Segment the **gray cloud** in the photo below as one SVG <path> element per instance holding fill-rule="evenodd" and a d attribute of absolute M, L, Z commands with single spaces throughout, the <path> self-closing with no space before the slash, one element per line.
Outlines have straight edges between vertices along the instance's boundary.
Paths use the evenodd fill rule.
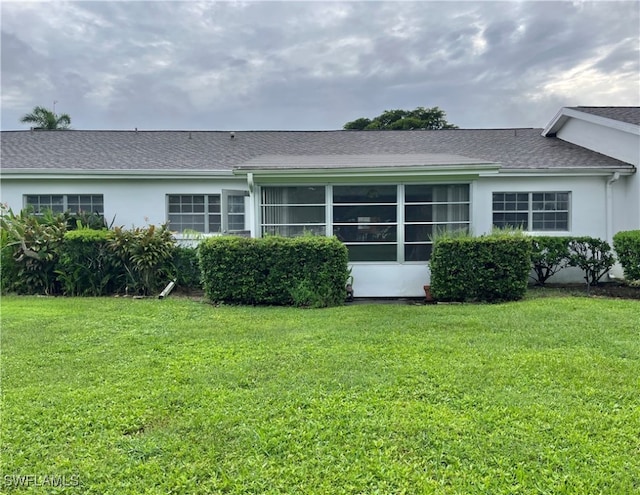
<path fill-rule="evenodd" d="M 386 109 L 437 105 L 445 110 L 450 121 L 464 127 L 545 126 L 561 105 L 640 105 L 640 4 L 634 1 L 604 2 L 172 2 L 113 2 L 2 3 L 2 129 L 24 128 L 17 120 L 35 105 L 49 106 L 57 99 L 57 111 L 71 114 L 74 128 L 219 129 L 334 129 L 359 116 L 375 116 Z"/>

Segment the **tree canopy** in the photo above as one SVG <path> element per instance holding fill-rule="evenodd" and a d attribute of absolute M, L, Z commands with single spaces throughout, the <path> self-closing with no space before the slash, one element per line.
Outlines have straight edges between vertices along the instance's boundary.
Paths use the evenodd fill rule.
<path fill-rule="evenodd" d="M 398 130 L 427 129 L 431 130 L 440 129 L 454 129 L 459 127 L 446 121 L 446 113 L 437 106 L 432 108 L 418 107 L 413 110 L 386 110 L 380 115 L 372 119 L 366 118 L 359 118 L 344 124 L 343 129 L 348 130 Z"/>
<path fill-rule="evenodd" d="M 64 130 L 68 129 L 71 123 L 71 117 L 67 114 L 61 114 L 59 115 L 50 110 L 40 106 L 36 106 L 31 113 L 25 114 L 20 120 L 19 122 L 31 124 L 34 129 L 55 130 Z"/>

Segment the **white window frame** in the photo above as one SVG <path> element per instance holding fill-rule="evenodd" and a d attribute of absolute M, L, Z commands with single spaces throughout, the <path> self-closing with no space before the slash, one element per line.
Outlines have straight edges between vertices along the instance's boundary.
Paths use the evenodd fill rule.
<path fill-rule="evenodd" d="M 436 182 L 398 182 L 394 183 L 384 182 L 369 182 L 324 184 L 320 183 L 266 184 L 258 189 L 257 222 L 259 236 L 264 236 L 266 227 L 281 226 L 308 227 L 316 231 L 319 226 L 325 236 L 333 236 L 335 226 L 347 226 L 364 227 L 379 226 L 383 227 L 392 226 L 396 228 L 396 240 L 384 243 L 396 246 L 396 258 L 388 261 L 350 261 L 350 263 L 393 263 L 424 264 L 429 260 L 405 260 L 405 246 L 410 245 L 421 245 L 431 244 L 433 240 L 405 242 L 405 230 L 408 225 L 426 224 L 448 226 L 459 226 L 467 231 L 471 228 L 472 208 L 472 192 L 471 183 L 467 181 L 448 181 L 444 183 Z M 342 186 L 394 186 L 396 190 L 396 201 L 392 203 L 356 203 L 360 205 L 371 205 L 394 206 L 396 210 L 396 221 L 391 223 L 383 222 L 357 222 L 349 223 L 345 222 L 335 223 L 333 211 L 334 206 L 344 206 L 348 203 L 334 203 L 333 188 Z M 325 187 L 324 203 L 293 204 L 277 203 L 269 203 L 268 206 L 313 206 L 325 208 L 325 222 L 312 224 L 288 223 L 284 217 L 278 223 L 273 221 L 265 223 L 262 188 L 286 188 L 288 187 Z M 468 209 L 468 220 L 461 221 L 434 219 L 430 221 L 415 221 L 407 222 L 405 216 L 405 206 L 418 204 L 449 205 L 466 205 Z M 447 186 L 466 186 L 468 190 L 468 200 L 462 201 L 452 199 L 449 191 L 447 201 L 419 202 L 406 203 L 405 190 L 406 186 L 420 186 L 420 185 L 432 187 Z M 347 245 L 379 245 L 381 242 L 356 242 L 342 241 Z"/>
<path fill-rule="evenodd" d="M 399 231 L 401 227 L 399 206 L 400 202 L 400 185 L 396 183 L 359 184 L 335 184 L 331 186 L 331 209 L 334 217 L 330 226 L 332 236 L 336 231 L 336 227 L 356 228 L 361 239 L 341 241 L 347 246 L 360 247 L 367 246 L 374 247 L 389 246 L 394 248 L 395 256 L 393 260 L 364 260 L 352 261 L 356 263 L 360 262 L 365 263 L 379 262 L 383 263 L 398 262 L 398 255 L 401 236 Z M 395 189 L 395 202 L 383 203 L 374 201 L 366 202 L 335 202 L 335 188 L 341 187 L 360 187 L 365 188 L 386 187 Z M 371 217 L 365 216 L 357 217 L 354 222 L 335 222 L 335 207 L 341 208 L 374 207 L 393 207 L 395 211 L 395 221 L 390 222 L 376 221 Z M 387 228 L 395 229 L 395 240 L 390 240 L 383 239 Z"/>
<path fill-rule="evenodd" d="M 570 191 L 494 191 L 492 194 L 492 226 L 500 228 L 508 227 L 508 225 L 496 225 L 495 218 L 495 214 L 502 214 L 519 213 L 522 215 L 527 215 L 527 225 L 521 229 L 526 232 L 570 232 L 571 226 L 571 214 L 572 196 Z M 547 229 L 545 228 L 534 228 L 535 216 L 547 214 L 551 213 L 556 214 L 561 213 L 566 215 L 566 228 Z M 494 206 L 496 202 L 495 194 L 503 194 L 502 204 L 507 203 L 505 195 L 511 194 L 520 195 L 527 195 L 527 208 L 522 210 L 512 209 L 495 209 Z M 543 209 L 534 209 L 534 195 L 538 194 L 546 195 L 553 194 L 556 198 L 548 202 L 550 208 L 546 208 L 547 200 L 543 198 Z M 567 194 L 567 209 L 552 209 L 551 206 L 558 201 L 557 194 Z M 554 220 L 557 224 L 558 220 Z M 517 228 L 519 226 L 513 225 Z"/>
<path fill-rule="evenodd" d="M 259 230 L 261 236 L 268 235 L 267 230 L 271 228 L 275 230 L 280 227 L 302 229 L 301 234 L 306 231 L 313 232 L 323 231 L 324 235 L 328 235 L 328 224 L 329 213 L 327 210 L 328 201 L 327 190 L 330 186 L 323 184 L 287 184 L 285 185 L 266 185 L 260 188 L 259 194 L 258 207 L 260 213 Z M 310 187 L 324 188 L 323 203 L 289 203 L 284 197 L 280 202 L 276 202 L 267 204 L 263 204 L 263 193 L 265 189 L 309 188 Z M 289 208 L 305 208 L 307 207 L 324 208 L 324 221 L 320 222 L 295 222 L 291 221 L 289 213 Z M 266 207 L 279 208 L 283 209 L 280 211 L 274 210 L 274 218 L 265 219 Z"/>
<path fill-rule="evenodd" d="M 434 226 L 432 235 L 437 235 L 440 227 L 446 232 L 457 231 L 469 232 L 471 224 L 471 185 L 468 183 L 462 183 L 448 182 L 442 184 L 434 183 L 404 184 L 402 188 L 403 238 L 402 260 L 408 263 L 424 263 L 429 260 L 414 260 L 406 261 L 405 256 L 406 246 L 433 246 L 433 239 L 416 241 L 406 241 L 406 229 L 408 226 L 419 225 Z M 407 201 L 406 186 L 443 187 L 447 187 L 447 199 L 444 201 Z M 447 206 L 447 218 L 437 218 L 436 211 L 435 209 L 432 221 L 423 220 L 417 221 L 413 220 L 409 221 L 406 218 L 406 210 L 407 206 L 422 206 L 428 206 L 429 205 L 434 207 L 443 206 Z M 449 217 L 452 213 L 452 206 L 461 206 L 467 206 L 467 220 L 450 220 Z M 453 199 L 453 186 L 457 187 L 462 186 L 467 186 L 467 200 Z"/>
<path fill-rule="evenodd" d="M 166 194 L 166 218 L 169 223 L 169 229 L 174 230 L 170 221 L 170 215 L 202 215 L 204 227 L 203 231 L 195 231 L 201 234 L 210 235 L 242 232 L 246 232 L 246 204 L 245 197 L 249 194 L 247 191 L 235 190 L 222 190 L 221 193 L 177 193 Z M 203 197 L 203 212 L 170 212 L 170 198 L 175 197 Z M 230 230 L 229 225 L 233 222 L 230 222 L 230 217 L 242 217 L 243 228 Z M 210 228 L 211 215 L 216 215 L 220 217 L 220 229 L 212 232 Z M 235 205 L 229 199 L 238 196 L 242 197 L 242 212 L 231 211 Z M 216 198 L 219 200 L 220 212 L 210 212 L 209 207 L 211 198 Z M 184 230 L 176 230 L 179 234 L 183 234 Z"/>
<path fill-rule="evenodd" d="M 23 194 L 23 204 L 25 209 L 33 207 L 35 215 L 42 216 L 45 211 L 49 210 L 55 213 L 62 213 L 69 212 L 73 214 L 78 214 L 82 212 L 95 213 L 104 216 L 104 194 L 94 194 L 76 193 L 72 194 L 66 193 L 61 194 Z M 91 210 L 81 210 L 83 209 L 72 210 L 69 206 L 69 197 L 79 197 L 81 196 L 86 196 L 91 198 Z M 58 197 L 62 199 L 62 209 L 57 212 L 58 208 L 54 209 L 53 198 Z M 28 199 L 36 196 L 38 200 L 37 206 L 29 202 Z M 51 198 L 51 201 L 43 205 L 41 198 L 45 197 Z M 101 205 L 100 212 L 93 208 L 94 202 Z"/>
<path fill-rule="evenodd" d="M 221 196 L 221 225 L 222 233 L 231 233 L 246 232 L 247 206 L 245 198 L 249 196 L 249 192 L 240 190 L 229 190 L 223 189 Z M 235 223 L 230 221 L 232 217 L 238 219 L 241 217 L 243 226 L 241 229 L 231 229 L 229 226 Z M 232 211 L 234 207 L 242 204 L 242 212 Z M 231 198 L 242 198 L 242 201 L 234 204 Z"/>

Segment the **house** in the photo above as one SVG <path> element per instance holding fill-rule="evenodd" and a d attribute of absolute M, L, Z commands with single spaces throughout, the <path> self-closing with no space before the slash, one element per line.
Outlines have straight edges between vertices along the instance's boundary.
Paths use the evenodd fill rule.
<path fill-rule="evenodd" d="M 640 107 L 569 107 L 561 109 L 544 129 L 460 129 L 429 131 L 248 131 L 238 132 L 186 131 L 5 131 L 1 133 L 2 201 L 15 210 L 31 205 L 36 211 L 93 210 L 126 227 L 169 222 L 178 238 L 194 230 L 209 236 L 233 232 L 254 236 L 273 234 L 292 236 L 308 232 L 338 236 L 347 246 L 355 280 L 354 287 L 357 297 L 420 296 L 429 276 L 427 266 L 434 234 L 441 230 L 470 230 L 478 235 L 498 226 L 518 225 L 535 235 L 588 235 L 610 240 L 618 230 L 640 229 Z"/>

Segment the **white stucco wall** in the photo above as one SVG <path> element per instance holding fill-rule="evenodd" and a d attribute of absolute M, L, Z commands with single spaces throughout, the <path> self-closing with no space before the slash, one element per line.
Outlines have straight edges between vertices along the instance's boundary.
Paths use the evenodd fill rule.
<path fill-rule="evenodd" d="M 607 182 L 610 176 L 588 177 L 536 177 L 520 175 L 480 178 L 471 182 L 471 223 L 474 234 L 479 235 L 492 231 L 492 192 L 571 192 L 570 230 L 564 232 L 532 232 L 531 235 L 556 235 L 589 236 L 607 239 L 608 204 L 607 197 Z M 426 263 L 352 263 L 355 297 L 424 297 L 423 285 L 430 283 L 429 274 Z M 615 224 L 611 229 L 614 233 L 621 223 L 620 218 L 624 218 L 628 206 L 627 199 L 620 194 L 627 186 L 632 177 L 623 177 L 610 187 L 614 190 L 614 196 L 612 216 Z M 584 282 L 583 273 L 577 269 L 568 268 L 560 272 L 549 281 L 553 283 Z M 617 266 L 613 271 L 613 275 L 620 276 L 621 270 Z"/>
<path fill-rule="evenodd" d="M 0 185 L 1 201 L 17 212 L 24 207 L 24 195 L 33 194 L 102 194 L 104 198 L 105 218 L 109 224 L 114 219 L 114 225 L 129 227 L 137 227 L 153 224 L 158 225 L 167 222 L 166 194 L 219 194 L 225 189 L 249 191 L 245 180 L 234 178 L 227 179 L 213 178 L 175 178 L 159 180 L 149 179 L 120 179 L 68 180 L 31 180 L 3 178 Z M 247 225 L 252 225 L 251 210 L 246 206 Z"/>
<path fill-rule="evenodd" d="M 560 128 L 556 135 L 558 138 L 606 155 L 636 166 L 640 166 L 640 139 L 638 135 L 632 133 L 582 120 L 571 118 Z"/>
<path fill-rule="evenodd" d="M 424 297 L 423 286 L 429 282 L 429 274 L 426 263 L 409 263 L 405 264 L 395 263 L 367 263 L 362 262 L 350 264 L 354 279 L 354 297 Z"/>
<path fill-rule="evenodd" d="M 606 239 L 609 232 L 639 228 L 640 202 L 637 191 L 640 185 L 639 178 L 635 175 L 624 177 L 609 186 L 613 194 L 611 201 L 607 201 L 607 182 L 610 176 L 590 177 L 538 177 L 522 175 L 482 177 L 471 181 L 471 223 L 473 232 L 478 235 L 492 230 L 492 192 L 530 192 L 571 191 L 570 230 L 556 235 L 587 235 Z M 127 227 L 164 223 L 166 219 L 166 194 L 220 194 L 223 189 L 248 190 L 245 178 L 176 178 L 166 179 L 24 180 L 3 179 L 0 185 L 1 200 L 17 211 L 23 208 L 23 194 L 104 194 L 105 216 L 109 223 L 115 216 L 115 224 Z M 355 297 L 424 297 L 423 285 L 430 283 L 427 263 L 352 263 Z M 250 205 L 247 197 L 247 227 L 256 235 L 256 205 Z M 553 282 L 571 281 L 582 282 L 581 272 L 565 270 Z M 614 223 L 608 227 L 607 223 L 612 217 Z"/>
<path fill-rule="evenodd" d="M 640 173 L 637 172 L 631 176 L 623 177 L 617 182 L 612 185 L 613 189 L 614 207 L 615 216 L 613 229 L 615 233 L 621 230 L 640 230 Z"/>
<path fill-rule="evenodd" d="M 607 217 L 606 202 L 606 183 L 607 177 L 570 177 L 554 176 L 550 177 L 514 176 L 503 176 L 479 179 L 474 186 L 473 195 L 473 218 L 474 233 L 478 235 L 490 232 L 492 228 L 492 196 L 494 192 L 571 192 L 570 231 L 553 233 L 547 232 L 537 232 L 541 235 L 587 235 L 595 237 L 606 238 L 607 233 L 606 222 Z"/>
<path fill-rule="evenodd" d="M 513 177 L 504 176 L 488 179 L 479 179 L 474 188 L 474 233 L 478 235 L 492 231 L 492 192 L 571 192 L 570 228 L 565 232 L 531 232 L 530 235 L 589 236 L 604 239 L 611 243 L 611 238 L 623 225 L 628 226 L 633 224 L 628 221 L 629 196 L 624 193 L 633 177 L 621 177 L 619 181 L 610 185 L 610 192 L 607 191 L 607 184 L 611 176 L 584 177 L 531 177 L 521 176 Z M 576 268 L 568 268 L 559 272 L 548 281 L 552 283 L 582 283 L 584 274 Z M 611 272 L 613 276 L 622 276 L 621 268 L 617 264 Z"/>

